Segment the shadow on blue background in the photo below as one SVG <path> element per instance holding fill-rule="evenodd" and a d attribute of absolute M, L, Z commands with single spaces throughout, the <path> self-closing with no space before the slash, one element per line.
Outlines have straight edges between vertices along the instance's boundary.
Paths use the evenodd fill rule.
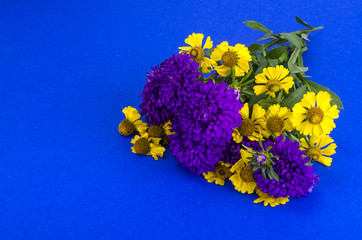
<path fill-rule="evenodd" d="M 361 158 L 360 154 L 361 118 L 361 12 L 362 4 L 358 1 L 250 1 L 64 1 L 4 1 L 0 2 L 0 148 L 0 239 L 243 239 L 247 237 L 278 239 L 357 239 L 361 234 Z M 313 26 L 324 26 L 323 30 L 311 33 L 309 49 L 304 58 L 314 81 L 326 86 L 340 95 L 345 107 L 336 123 L 337 127 L 331 134 L 339 146 L 331 167 L 316 166 L 320 181 L 311 194 L 304 198 L 293 199 L 285 205 L 274 208 L 253 204 L 255 196 L 239 194 L 229 185 L 222 187 L 210 183 L 182 168 L 167 150 L 166 158 L 155 161 L 150 157 L 131 154 L 130 138 L 118 136 L 117 125 L 123 119 L 122 108 L 128 106 L 138 106 L 147 71 L 177 51 L 187 36 L 195 31 L 210 35 L 215 45 L 226 39 L 231 44 L 241 43 L 249 45 L 263 35 L 252 30 L 241 24 L 248 19 L 260 21 L 275 32 L 287 32 L 302 29 L 293 19 L 296 14 Z"/>

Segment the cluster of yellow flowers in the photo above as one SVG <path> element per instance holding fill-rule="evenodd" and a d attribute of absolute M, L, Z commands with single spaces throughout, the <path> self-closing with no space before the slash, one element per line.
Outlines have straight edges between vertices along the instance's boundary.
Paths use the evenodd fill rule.
<path fill-rule="evenodd" d="M 131 141 L 133 145 L 131 148 L 133 153 L 141 154 L 146 155 L 150 155 L 156 160 L 158 160 L 158 157 L 163 157 L 164 150 L 166 149 L 160 145 L 161 140 L 164 144 L 168 144 L 168 136 L 172 134 L 170 130 L 171 130 L 171 122 L 169 121 L 163 125 L 159 126 L 153 125 L 149 127 L 147 123 L 145 123 L 141 120 L 141 116 L 135 108 L 128 106 L 121 111 L 125 114 L 125 119 L 119 124 L 118 129 L 119 133 L 125 136 L 129 136 L 137 132 L 140 134 L 135 136 Z"/>
<path fill-rule="evenodd" d="M 329 135 L 335 126 L 334 119 L 338 118 L 339 112 L 336 105 L 331 105 L 332 100 L 330 94 L 324 91 L 306 93 L 301 100 L 290 109 L 278 103 L 264 108 L 257 103 L 250 107 L 247 101 L 239 112 L 242 117 L 242 125 L 234 129 L 233 140 L 237 143 L 241 143 L 246 136 L 251 141 L 267 140 L 271 135 L 274 139 L 284 133 L 296 135 L 300 142 L 300 147 L 311 159 L 327 166 L 331 165 L 332 160 L 331 155 L 335 154 L 336 145 Z M 249 63 L 252 59 L 248 48 L 241 44 L 231 46 L 225 41 L 213 48 L 213 43 L 208 36 L 205 43 L 202 47 L 204 35 L 199 33 L 193 33 L 184 41 L 190 46 L 180 47 L 180 50 L 194 56 L 193 60 L 199 63 L 202 73 L 207 74 L 214 69 L 219 76 L 224 77 L 231 75 L 235 77 L 241 77 L 250 71 Z M 237 191 L 250 194 L 255 192 L 260 197 L 253 202 L 264 202 L 264 206 L 269 205 L 274 206 L 288 202 L 288 197 L 282 198 L 275 198 L 257 188 L 251 167 L 248 163 L 251 153 L 241 149 L 241 159 L 234 165 L 220 161 L 215 167 L 215 171 L 210 171 L 203 174 L 207 182 L 214 182 L 220 185 L 224 185 L 226 179 L 230 180 Z M 288 94 L 291 88 L 295 87 L 295 82 L 288 69 L 281 65 L 264 68 L 261 73 L 255 75 L 253 90 L 256 97 L 264 93 L 273 99 L 279 94 Z"/>

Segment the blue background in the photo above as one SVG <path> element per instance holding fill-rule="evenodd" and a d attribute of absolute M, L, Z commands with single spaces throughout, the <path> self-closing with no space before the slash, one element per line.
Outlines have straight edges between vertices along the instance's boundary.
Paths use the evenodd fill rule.
<path fill-rule="evenodd" d="M 302 0 L 298 1 L 121 1 L 117 0 L 89 1 L 38 1 L 4 0 L 0 3 L 0 233 L 0 239 L 241 239 L 248 237 L 284 239 L 356 239 L 361 233 L 361 177 L 362 163 L 360 143 L 361 133 L 361 22 L 361 2 L 357 0 L 331 1 Z M 147 71 L 177 51 L 187 36 L 193 32 L 199 32 L 211 37 L 215 45 L 226 39 L 231 44 L 241 43 L 249 45 L 263 35 L 243 25 L 243 21 L 258 20 L 276 33 L 298 30 L 304 27 L 294 21 L 295 14 L 313 26 L 324 26 L 323 30 L 311 33 L 309 49 L 304 58 L 314 81 L 327 86 L 341 97 L 345 107 L 336 123 L 338 127 L 331 133 L 338 146 L 331 168 L 315 165 L 321 180 L 311 194 L 304 198 L 292 199 L 286 205 L 274 208 L 252 203 L 256 196 L 239 194 L 228 183 L 225 188 L 212 184 L 182 168 L 167 149 L 166 158 L 155 161 L 150 156 L 141 156 L 131 153 L 130 137 L 123 137 L 118 134 L 117 125 L 124 117 L 121 111 L 126 106 L 138 106 Z"/>

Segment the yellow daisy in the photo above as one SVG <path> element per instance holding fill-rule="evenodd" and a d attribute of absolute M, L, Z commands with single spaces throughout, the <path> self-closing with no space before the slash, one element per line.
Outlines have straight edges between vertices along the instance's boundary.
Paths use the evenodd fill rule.
<path fill-rule="evenodd" d="M 255 85 L 253 88 L 256 95 L 260 95 L 266 92 L 267 92 L 267 94 L 274 98 L 275 97 L 275 93 L 281 90 L 282 88 L 287 94 L 289 90 L 294 84 L 293 77 L 289 76 L 287 76 L 289 73 L 288 69 L 281 65 L 277 65 L 279 66 L 265 68 L 263 69 L 263 73 L 261 73 L 255 76 L 255 83 L 259 84 L 263 84 L 261 85 Z"/>
<path fill-rule="evenodd" d="M 335 148 L 338 146 L 334 143 L 334 140 L 329 136 L 325 134 L 323 134 L 318 137 L 311 136 L 310 141 L 311 146 L 309 146 L 304 138 L 301 139 L 301 149 L 306 151 L 306 155 L 310 156 L 313 161 L 317 161 L 324 165 L 329 166 L 331 165 L 332 159 L 331 157 L 327 157 L 325 156 L 330 156 L 336 153 Z"/>
<path fill-rule="evenodd" d="M 264 130 L 262 133 L 264 137 L 268 138 L 272 132 L 275 136 L 278 136 L 282 134 L 285 130 L 291 132 L 293 129 L 293 125 L 291 121 L 292 116 L 292 112 L 286 107 L 282 107 L 281 108 L 279 104 L 275 104 L 271 106 L 270 106 L 266 112 L 263 118 L 263 124 L 262 126 Z"/>
<path fill-rule="evenodd" d="M 170 120 L 165 123 L 166 124 L 160 125 L 151 125 L 148 131 L 149 137 L 160 138 L 162 139 L 164 143 L 169 144 L 169 141 L 168 136 L 173 134 L 171 131 L 171 122 Z"/>
<path fill-rule="evenodd" d="M 256 194 L 260 197 L 255 200 L 254 199 L 254 203 L 258 203 L 263 202 L 264 204 L 264 206 L 268 206 L 269 203 L 271 207 L 274 207 L 281 204 L 286 204 L 284 203 L 289 202 L 289 198 L 287 197 L 274 198 L 274 197 L 269 195 L 269 194 L 263 192 L 259 189 L 256 189 Z"/>
<path fill-rule="evenodd" d="M 330 95 L 326 92 L 320 91 L 316 96 L 314 92 L 309 92 L 305 94 L 300 102 L 296 104 L 293 108 L 293 115 L 292 122 L 295 128 L 303 134 L 313 136 L 318 136 L 322 134 L 322 133 L 329 134 L 335 127 L 334 119 L 339 118 L 339 111 L 336 105 L 331 106 L 330 103 L 331 99 Z"/>
<path fill-rule="evenodd" d="M 207 173 L 203 173 L 204 178 L 210 183 L 215 182 L 215 184 L 221 185 L 223 186 L 225 182 L 225 179 L 229 178 L 232 174 L 230 171 L 231 166 L 229 163 L 225 163 L 221 161 L 215 166 L 215 171 L 210 171 L 206 174 Z"/>
<path fill-rule="evenodd" d="M 265 111 L 262 107 L 257 104 L 254 104 L 252 114 L 250 119 L 249 116 L 249 108 L 248 103 L 245 103 L 243 107 L 239 112 L 241 114 L 242 118 L 242 122 L 241 127 L 239 127 L 235 128 L 233 134 L 232 133 L 233 139 L 236 143 L 240 143 L 243 139 L 243 137 L 247 137 L 251 140 L 254 141 L 258 141 L 261 137 L 262 139 L 261 131 L 262 133 L 262 126 L 263 122 L 262 117 L 264 116 L 265 112 Z"/>
<path fill-rule="evenodd" d="M 253 193 L 257 185 L 255 180 L 253 176 L 252 167 L 246 163 L 249 161 L 248 157 L 252 157 L 252 154 L 243 149 L 241 150 L 240 151 L 241 155 L 241 159 L 232 166 L 231 171 L 233 174 L 229 179 L 233 184 L 236 190 L 242 193 L 246 193 L 251 194 Z"/>
<path fill-rule="evenodd" d="M 165 150 L 166 149 L 159 144 L 161 138 L 157 138 L 149 137 L 148 133 L 146 132 L 145 132 L 141 134 L 141 136 L 137 135 L 132 139 L 131 143 L 134 144 L 131 148 L 133 153 L 148 155 L 152 155 L 152 157 L 156 160 L 158 160 L 158 156 L 163 158 L 163 154 Z"/>
<path fill-rule="evenodd" d="M 235 47 L 229 46 L 228 42 L 224 41 L 219 45 L 215 48 L 211 55 L 211 59 L 216 62 L 221 60 L 222 65 L 218 66 L 213 65 L 215 69 L 218 74 L 225 77 L 233 67 L 235 71 L 235 76 L 242 76 L 249 71 L 250 67 L 249 68 L 249 63 L 252 59 L 248 48 L 241 44 L 236 44 Z"/>
<path fill-rule="evenodd" d="M 209 35 L 207 38 L 205 43 L 203 47 L 202 46 L 202 41 L 204 37 L 204 35 L 200 33 L 192 33 L 192 35 L 190 35 L 185 39 L 185 43 L 190 45 L 191 46 L 179 47 L 180 51 L 181 49 L 180 54 L 182 52 L 186 52 L 191 55 L 194 56 L 193 60 L 201 64 L 202 72 L 206 74 L 210 72 L 212 68 L 213 65 L 215 65 L 215 62 L 205 56 L 204 49 L 209 49 L 213 47 L 213 42 L 211 41 Z"/>
<path fill-rule="evenodd" d="M 141 119 L 140 121 L 141 116 L 135 108 L 128 106 L 129 107 L 125 107 L 122 111 L 125 115 L 126 119 L 125 119 L 119 124 L 118 129 L 119 133 L 122 135 L 127 136 L 131 135 L 136 131 L 140 133 L 142 133 L 146 131 L 148 127 L 148 123 L 143 123 Z"/>

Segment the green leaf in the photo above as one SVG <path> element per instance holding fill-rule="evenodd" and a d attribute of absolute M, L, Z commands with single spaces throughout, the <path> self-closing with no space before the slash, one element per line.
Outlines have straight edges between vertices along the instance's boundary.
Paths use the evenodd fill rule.
<path fill-rule="evenodd" d="M 301 50 L 299 49 L 294 49 L 294 51 L 292 53 L 288 62 L 288 64 L 294 64 L 296 61 L 299 55 Z"/>
<path fill-rule="evenodd" d="M 310 42 L 309 38 L 308 40 L 308 35 L 310 34 L 307 33 L 302 33 L 301 36 L 303 39 Z"/>
<path fill-rule="evenodd" d="M 267 95 L 264 93 L 260 95 L 253 95 L 251 98 L 249 102 L 249 109 L 252 109 L 252 106 L 257 103 L 261 100 L 267 98 Z"/>
<path fill-rule="evenodd" d="M 261 100 L 258 102 L 260 106 L 264 108 L 266 110 L 272 105 L 277 103 L 277 100 L 274 98 L 269 98 Z"/>
<path fill-rule="evenodd" d="M 276 67 L 278 64 L 278 60 L 276 59 L 268 59 L 269 66 L 272 67 Z"/>
<path fill-rule="evenodd" d="M 303 41 L 299 36 L 293 33 L 281 33 L 279 34 L 281 38 L 286 39 L 293 45 L 297 48 L 300 49 L 301 49 L 304 42 Z"/>
<path fill-rule="evenodd" d="M 284 100 L 281 104 L 281 106 L 286 107 L 290 109 L 292 109 L 295 104 L 301 101 L 303 95 L 307 93 L 307 87 L 305 84 L 294 91 L 285 99 Z"/>
<path fill-rule="evenodd" d="M 277 59 L 285 53 L 287 52 L 287 51 L 286 47 L 278 47 L 273 49 L 267 53 L 266 58 L 271 59 Z"/>
<path fill-rule="evenodd" d="M 214 50 L 216 48 L 209 48 L 211 49 L 207 49 L 205 52 L 205 55 L 210 56 Z"/>
<path fill-rule="evenodd" d="M 275 180 L 279 181 L 279 177 L 272 168 L 271 170 L 270 168 L 270 172 L 272 176 Z"/>
<path fill-rule="evenodd" d="M 320 91 L 325 91 L 329 93 L 332 99 L 331 103 L 332 107 L 333 105 L 337 105 L 337 108 L 343 110 L 344 108 L 342 103 L 338 95 L 337 95 L 328 88 L 326 87 L 309 80 L 305 80 L 308 85 L 309 85 L 311 90 L 317 94 Z"/>
<path fill-rule="evenodd" d="M 288 68 L 291 74 L 292 73 L 303 73 L 307 71 L 308 71 L 308 67 L 301 67 L 296 65 L 292 63 L 288 63 Z"/>
<path fill-rule="evenodd" d="M 255 30 L 262 31 L 260 32 L 268 33 L 273 34 L 271 33 L 273 32 L 268 29 L 262 24 L 258 22 L 254 21 L 247 21 L 242 23 L 246 24 L 245 25 Z"/>
<path fill-rule="evenodd" d="M 264 52 L 264 48 L 261 44 L 255 43 L 253 44 L 251 44 L 248 48 L 248 49 L 253 55 L 257 55 L 262 53 Z"/>
<path fill-rule="evenodd" d="M 252 171 L 254 172 L 260 167 L 258 165 L 254 165 L 252 168 Z"/>
<path fill-rule="evenodd" d="M 298 23 L 303 25 L 310 29 L 314 28 L 312 27 L 308 24 L 303 21 L 302 19 L 297 16 L 295 16 L 295 18 Z"/>

